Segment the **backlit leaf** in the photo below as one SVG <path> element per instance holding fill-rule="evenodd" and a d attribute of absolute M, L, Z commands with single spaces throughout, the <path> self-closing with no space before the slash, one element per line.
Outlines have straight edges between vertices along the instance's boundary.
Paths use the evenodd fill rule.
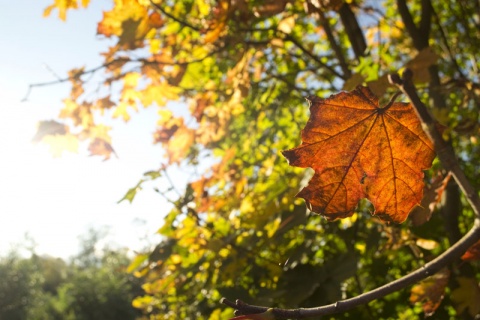
<path fill-rule="evenodd" d="M 413 303 L 422 303 L 422 307 L 424 311 L 426 317 L 431 316 L 439 306 L 443 298 L 445 293 L 445 289 L 448 283 L 450 275 L 450 271 L 447 269 L 443 269 L 434 275 L 429 277 L 412 287 L 411 291 L 410 302 Z"/>
<path fill-rule="evenodd" d="M 127 269 L 127 272 L 131 273 L 132 272 L 140 267 L 144 262 L 148 260 L 149 256 L 149 254 L 138 254 L 133 260 L 130 264 Z"/>
<path fill-rule="evenodd" d="M 61 20 L 65 21 L 66 19 L 66 14 L 68 9 L 77 9 L 78 7 L 78 0 L 54 0 L 54 3 L 46 8 L 43 13 L 43 17 L 48 17 L 53 9 L 58 9 L 58 16 Z M 85 8 L 88 4 L 88 0 L 82 0 L 82 4 Z"/>
<path fill-rule="evenodd" d="M 78 152 L 79 141 L 77 137 L 71 134 L 67 134 L 63 135 L 48 135 L 43 138 L 42 142 L 50 146 L 50 151 L 54 157 L 60 157 L 64 151 L 74 152 L 74 153 Z"/>
<path fill-rule="evenodd" d="M 315 174 L 308 184 L 297 196 L 305 199 L 310 210 L 321 214 L 329 220 L 347 217 L 352 215 L 360 199 L 365 198 L 369 199 L 375 207 L 375 214 L 385 220 L 399 223 L 404 221 L 413 207 L 421 202 L 423 191 L 423 170 L 429 168 L 435 155 L 432 144 L 422 129 L 419 121 L 410 104 L 404 103 L 393 103 L 383 108 L 379 107 L 378 99 L 367 87 L 359 87 L 353 91 L 340 93 L 325 99 L 309 97 L 311 117 L 302 133 L 302 146 L 282 152 L 292 166 L 314 168 Z"/>
<path fill-rule="evenodd" d="M 113 154 L 115 154 L 114 150 L 109 142 L 103 139 L 99 138 L 95 138 L 90 144 L 88 148 L 89 152 L 90 150 L 90 155 L 96 155 L 103 156 L 104 160 L 108 160 L 113 152 Z"/>

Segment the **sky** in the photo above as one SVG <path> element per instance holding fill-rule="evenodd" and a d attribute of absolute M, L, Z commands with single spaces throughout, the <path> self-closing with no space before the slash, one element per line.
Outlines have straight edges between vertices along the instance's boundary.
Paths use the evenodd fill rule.
<path fill-rule="evenodd" d="M 32 1 L 0 1 L 0 89 L 0 256 L 15 247 L 28 245 L 25 235 L 34 240 L 36 253 L 68 258 L 79 251 L 79 236 L 86 235 L 88 228 L 107 229 L 109 236 L 104 240 L 118 247 L 128 247 L 133 250 L 140 250 L 160 240 L 155 231 L 162 225 L 163 217 L 170 207 L 153 189 L 153 185 L 147 185 L 137 196 L 132 204 L 126 202 L 116 203 L 124 194 L 140 180 L 144 172 L 157 169 L 164 158 L 161 147 L 152 144 L 152 134 L 156 120 L 154 108 L 144 109 L 126 124 L 119 120 L 113 124 L 113 145 L 118 157 L 104 162 L 100 157 L 89 157 L 85 149 L 78 154 L 66 153 L 60 158 L 53 158 L 45 145 L 31 143 L 38 121 L 56 118 L 62 106 L 62 100 L 69 95 L 69 83 L 35 88 L 29 94 L 28 101 L 21 102 L 27 92 L 29 84 L 56 80 L 53 73 L 63 78 L 69 69 L 86 65 L 87 69 L 101 64 L 99 53 L 107 49 L 108 41 L 103 41 L 96 36 L 96 25 L 101 19 L 103 10 L 108 10 L 112 2 L 106 0 L 92 1 L 89 8 L 69 12 L 65 23 L 58 19 L 55 10 L 49 18 L 42 18 L 43 9 L 54 0 L 42 0 Z"/>

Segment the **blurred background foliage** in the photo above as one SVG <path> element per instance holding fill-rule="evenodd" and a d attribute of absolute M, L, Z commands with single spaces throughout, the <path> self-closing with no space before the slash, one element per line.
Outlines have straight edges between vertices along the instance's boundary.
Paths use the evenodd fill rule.
<path fill-rule="evenodd" d="M 100 246 L 103 235 L 102 230 L 92 229 L 81 239 L 81 249 L 79 253 L 68 260 L 46 256 L 37 255 L 34 248 L 29 248 L 29 254 L 25 255 L 21 247 L 14 247 L 10 253 L 0 258 L 0 276 L 2 280 L 0 286 L 0 319 L 17 320 L 31 319 L 36 320 L 94 320 L 119 319 L 132 320 L 142 314 L 131 305 L 131 299 L 143 292 L 141 288 L 141 280 L 126 272 L 130 260 L 125 249 L 112 249 L 107 246 Z"/>

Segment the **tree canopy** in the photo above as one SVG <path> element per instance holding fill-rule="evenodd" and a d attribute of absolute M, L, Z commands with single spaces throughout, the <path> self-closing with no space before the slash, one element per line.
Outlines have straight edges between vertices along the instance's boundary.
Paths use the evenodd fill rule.
<path fill-rule="evenodd" d="M 425 174 L 426 185 L 421 200 L 421 185 L 412 190 L 417 202 L 421 201 L 403 224 L 388 223 L 371 217 L 372 205 L 366 201 L 349 205 L 349 218 L 329 222 L 309 210 L 315 207 L 295 197 L 321 164 L 309 165 L 314 171 L 290 167 L 280 152 L 297 146 L 308 118 L 308 107 L 304 99 L 309 96 L 327 97 L 363 84 L 385 106 L 398 88 L 388 82 L 388 74 L 407 68 L 412 70 L 420 98 L 428 105 L 449 145 L 458 155 L 461 167 L 475 190 L 480 188 L 479 154 L 480 63 L 477 58 L 480 45 L 479 1 L 386 0 L 382 1 L 296 0 L 263 1 L 251 0 L 115 0 L 96 27 L 98 36 L 112 41 L 99 66 L 74 68 L 63 81 L 71 82 L 71 90 L 57 119 L 41 122 L 35 140 L 70 145 L 85 140 L 90 153 L 107 159 L 114 153 L 115 141 L 104 119 L 115 118 L 127 121 L 143 108 L 158 108 L 158 118 L 152 141 L 164 147 L 165 159 L 159 159 L 159 168 L 149 168 L 136 186 L 127 191 L 122 201 L 134 201 L 135 195 L 142 187 L 151 187 L 174 205 L 158 231 L 164 238 L 153 251 L 139 254 L 129 269 L 144 280 L 145 294 L 134 299 L 132 304 L 143 311 L 146 319 L 227 319 L 233 317 L 233 310 L 219 304 L 221 296 L 260 305 L 292 308 L 319 306 L 355 296 L 398 278 L 424 265 L 458 240 L 474 223 L 475 214 L 443 165 L 437 159 Z M 450 264 L 447 269 L 418 284 L 338 315 L 335 319 L 386 318 L 413 319 L 434 313 L 437 318 L 475 317 L 478 313 L 480 266 L 474 258 Z M 45 17 L 57 12 L 60 19 L 66 20 L 68 10 L 88 6 L 89 0 L 56 1 L 44 11 Z M 178 167 L 191 173 L 187 185 L 179 186 L 172 175 Z M 359 185 L 369 180 L 369 172 L 357 172 Z M 92 85 L 89 80 L 94 73 L 101 77 L 101 86 Z M 415 146 L 406 144 L 398 153 L 414 151 Z M 375 150 L 367 150 L 362 157 L 378 157 Z M 404 221 L 411 205 L 402 217 L 390 219 L 397 222 Z M 302 137 L 308 136 L 308 123 Z M 430 164 L 422 164 L 420 170 L 428 168 Z"/>

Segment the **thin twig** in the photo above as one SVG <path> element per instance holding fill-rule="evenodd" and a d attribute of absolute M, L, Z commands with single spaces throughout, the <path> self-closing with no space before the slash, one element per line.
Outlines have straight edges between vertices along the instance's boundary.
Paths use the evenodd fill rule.
<path fill-rule="evenodd" d="M 386 112 L 395 102 L 395 101 L 401 93 L 402 92 L 398 91 L 394 94 L 393 94 L 388 103 L 382 109 L 381 107 L 382 112 Z"/>
<path fill-rule="evenodd" d="M 46 70 L 50 72 L 50 74 L 52 74 L 55 78 L 60 79 L 62 78 L 46 63 L 45 63 L 43 64 Z"/>
<path fill-rule="evenodd" d="M 150 60 L 141 58 L 137 59 L 121 58 L 116 59 L 109 62 L 96 67 L 76 74 L 65 78 L 60 78 L 56 80 L 46 82 L 30 84 L 28 88 L 27 92 L 25 96 L 21 101 L 23 102 L 27 101 L 31 91 L 35 87 L 39 87 L 53 85 L 63 83 L 69 81 L 74 77 L 87 75 L 88 74 L 92 74 L 111 65 L 119 62 L 123 62 L 127 63 L 132 62 L 142 63 L 144 65 L 156 65 L 179 66 L 185 66 L 190 64 L 199 63 L 217 53 L 221 52 L 225 48 L 221 47 L 216 50 L 214 50 L 205 55 L 204 57 L 187 61 L 178 62 L 172 61 L 166 61 Z"/>
<path fill-rule="evenodd" d="M 53 81 L 44 82 L 40 83 L 34 83 L 29 85 L 27 92 L 23 99 L 21 100 L 22 102 L 27 101 L 31 91 L 34 87 L 39 87 L 53 85 L 58 84 L 69 81 L 73 78 L 78 76 L 82 76 L 88 74 L 92 74 L 115 63 L 126 60 L 129 61 L 129 59 L 123 58 L 118 58 L 120 59 L 116 59 L 109 62 L 96 67 L 65 78 L 61 78 L 57 77 L 57 79 Z"/>

